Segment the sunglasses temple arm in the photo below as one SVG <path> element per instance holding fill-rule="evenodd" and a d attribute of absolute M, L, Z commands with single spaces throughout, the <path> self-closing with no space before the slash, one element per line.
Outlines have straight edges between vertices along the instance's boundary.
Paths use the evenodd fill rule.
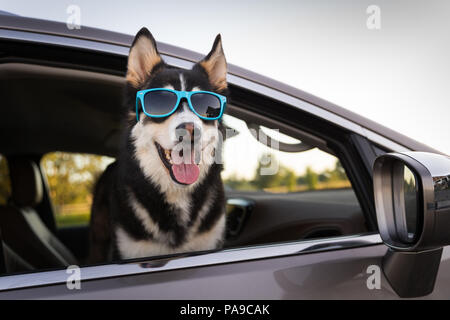
<path fill-rule="evenodd" d="M 227 102 L 226 104 L 226 99 L 223 103 L 222 112 L 219 119 L 218 118 L 219 122 L 222 122 L 224 113 L 225 113 Z"/>
<path fill-rule="evenodd" d="M 139 122 L 139 116 L 138 107 L 139 101 L 139 97 L 136 97 L 136 114 L 137 122 Z"/>

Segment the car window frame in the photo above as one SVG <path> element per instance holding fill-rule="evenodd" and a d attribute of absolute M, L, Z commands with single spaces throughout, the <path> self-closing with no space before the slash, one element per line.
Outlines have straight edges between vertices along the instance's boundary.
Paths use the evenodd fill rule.
<path fill-rule="evenodd" d="M 326 148 L 323 148 L 324 151 L 330 153 L 338 158 L 345 170 L 347 177 L 350 181 L 354 192 L 362 209 L 368 230 L 371 231 L 377 230 L 375 207 L 373 197 L 371 170 L 364 165 L 368 160 L 363 159 L 366 155 L 358 151 L 352 140 L 352 136 L 357 134 L 330 121 L 325 120 L 300 108 L 292 108 L 295 106 L 287 104 L 284 100 L 274 98 L 282 97 L 282 93 L 278 96 L 270 96 L 257 93 L 252 93 L 241 87 L 239 88 L 233 88 L 233 93 L 230 100 L 231 104 L 244 108 L 245 112 L 257 114 L 260 119 L 267 119 L 267 121 L 277 122 L 280 126 L 289 127 L 291 132 L 298 130 L 313 136 L 326 142 Z M 367 139 L 364 136 L 358 135 L 363 140 Z M 296 119 L 301 119 L 301 121 L 296 121 Z"/>

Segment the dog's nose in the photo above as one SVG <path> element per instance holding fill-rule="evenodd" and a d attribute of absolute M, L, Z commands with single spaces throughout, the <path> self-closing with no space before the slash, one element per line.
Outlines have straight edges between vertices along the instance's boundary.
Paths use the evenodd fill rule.
<path fill-rule="evenodd" d="M 176 130 L 179 141 L 181 142 L 186 135 L 187 134 L 191 140 L 192 141 L 199 139 L 200 135 L 200 128 L 192 122 L 184 122 L 186 123 L 182 123 L 176 127 Z"/>

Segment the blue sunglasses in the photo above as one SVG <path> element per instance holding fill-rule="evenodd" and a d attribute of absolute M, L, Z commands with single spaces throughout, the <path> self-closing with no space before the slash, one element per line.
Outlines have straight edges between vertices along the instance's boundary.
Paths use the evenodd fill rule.
<path fill-rule="evenodd" d="M 186 99 L 191 110 L 200 118 L 206 120 L 217 120 L 222 117 L 226 103 L 226 97 L 209 91 L 180 91 L 164 88 L 153 88 L 155 89 L 150 89 L 138 91 L 136 97 L 136 111 L 137 121 L 139 121 L 139 102 L 142 107 L 144 114 L 150 117 L 157 118 L 167 117 L 174 113 L 180 104 L 181 99 L 185 98 Z"/>

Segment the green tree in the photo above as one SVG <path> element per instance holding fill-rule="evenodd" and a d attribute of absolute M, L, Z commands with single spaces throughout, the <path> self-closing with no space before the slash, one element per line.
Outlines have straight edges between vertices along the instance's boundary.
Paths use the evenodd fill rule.
<path fill-rule="evenodd" d="M 309 190 L 315 190 L 317 187 L 318 180 L 318 176 L 317 173 L 313 171 L 313 170 L 309 165 L 306 169 L 305 178 L 307 186 Z"/>
<path fill-rule="evenodd" d="M 229 187 L 233 190 L 254 190 L 255 188 L 253 184 L 249 181 L 242 179 L 239 178 L 235 175 L 233 175 L 228 178 L 223 180 L 225 186 Z"/>
<path fill-rule="evenodd" d="M 90 200 L 93 190 L 94 185 L 98 177 L 104 169 L 105 165 L 104 156 L 86 155 L 58 152 L 54 152 L 44 156 L 42 163 L 46 174 L 53 203 L 57 206 L 62 206 L 66 204 L 77 203 L 84 203 Z"/>
<path fill-rule="evenodd" d="M 318 181 L 321 182 L 328 182 L 330 179 L 330 173 L 326 170 L 318 174 Z"/>
<path fill-rule="evenodd" d="M 284 179 L 283 177 L 284 182 L 283 184 L 285 185 L 290 192 L 295 191 L 295 190 L 297 183 L 297 178 L 294 171 L 289 169 L 288 168 L 284 174 Z"/>
<path fill-rule="evenodd" d="M 274 188 L 284 186 L 290 191 L 294 191 L 297 185 L 297 178 L 295 172 L 291 169 L 285 166 L 281 165 L 273 154 L 264 154 L 259 158 L 258 165 L 255 171 L 254 178 L 252 182 L 256 189 L 260 190 L 268 188 Z M 264 160 L 268 159 L 268 156 L 272 163 L 278 163 L 278 170 L 274 174 L 266 175 L 261 174 L 261 169 L 267 167 Z"/>
<path fill-rule="evenodd" d="M 338 160 L 337 160 L 334 168 L 330 173 L 330 179 L 333 180 L 341 181 L 343 180 L 347 180 L 347 177 L 344 169 L 340 161 Z"/>
<path fill-rule="evenodd" d="M 266 188 L 270 188 L 274 187 L 279 186 L 283 178 L 280 172 L 282 168 L 278 168 L 278 170 L 275 174 L 261 175 L 262 169 L 268 167 L 265 160 L 269 158 L 272 164 L 277 161 L 274 154 L 263 154 L 258 160 L 258 165 L 255 171 L 253 182 L 253 184 L 257 189 L 261 190 Z"/>
<path fill-rule="evenodd" d="M 0 205 L 6 205 L 11 194 L 11 189 L 9 175 L 8 167 L 7 163 L 6 158 L 0 155 Z"/>
<path fill-rule="evenodd" d="M 235 176 L 232 176 L 224 181 L 225 185 L 236 190 L 261 190 L 269 188 L 276 188 L 281 186 L 286 187 L 287 191 L 292 192 L 300 189 L 296 186 L 306 186 L 308 190 L 314 190 L 320 188 L 332 188 L 344 186 L 345 188 L 345 184 L 334 182 L 344 182 L 348 181 L 345 171 L 338 159 L 337 159 L 333 169 L 327 169 L 320 172 L 315 172 L 309 165 L 306 169 L 306 173 L 298 177 L 292 169 L 279 163 L 278 171 L 274 174 L 270 175 L 261 175 L 261 169 L 267 167 L 267 165 L 264 160 L 270 157 L 271 161 L 278 161 L 273 154 L 268 153 L 261 156 L 252 181 L 248 181 L 244 179 L 239 179 Z"/>

